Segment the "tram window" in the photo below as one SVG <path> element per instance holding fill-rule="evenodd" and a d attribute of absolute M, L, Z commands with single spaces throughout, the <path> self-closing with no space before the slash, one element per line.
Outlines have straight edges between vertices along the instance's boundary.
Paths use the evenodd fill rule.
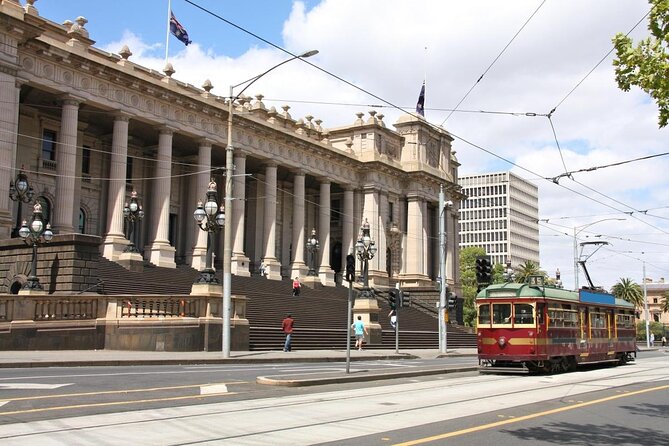
<path fill-rule="evenodd" d="M 591 324 L 591 328 L 605 328 L 607 327 L 606 320 L 606 315 L 602 313 L 590 313 Z"/>
<path fill-rule="evenodd" d="M 490 305 L 488 304 L 483 304 L 478 306 L 478 324 L 481 325 L 489 325 L 490 323 Z"/>
<path fill-rule="evenodd" d="M 618 328 L 633 328 L 634 324 L 632 316 L 627 314 L 617 314 L 616 317 L 616 323 Z"/>
<path fill-rule="evenodd" d="M 539 325 L 544 324 L 544 318 L 545 304 L 541 303 L 540 302 L 537 306 L 537 321 Z"/>
<path fill-rule="evenodd" d="M 533 307 L 532 305 L 523 303 L 515 303 L 514 306 L 514 324 L 534 324 Z"/>
<path fill-rule="evenodd" d="M 500 304 L 493 304 L 493 324 L 511 324 L 511 303 Z"/>

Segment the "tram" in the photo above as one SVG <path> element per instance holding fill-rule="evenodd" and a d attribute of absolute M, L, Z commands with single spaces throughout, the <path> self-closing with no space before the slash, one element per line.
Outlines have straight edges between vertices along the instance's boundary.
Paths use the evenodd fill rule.
<path fill-rule="evenodd" d="M 477 319 L 477 342 L 480 373 L 555 373 L 573 371 L 580 365 L 599 363 L 625 364 L 636 357 L 635 305 L 600 290 L 583 288 L 577 292 L 545 285 L 543 276 L 531 276 L 526 283 L 513 283 L 493 284 L 479 292 L 476 299 Z"/>

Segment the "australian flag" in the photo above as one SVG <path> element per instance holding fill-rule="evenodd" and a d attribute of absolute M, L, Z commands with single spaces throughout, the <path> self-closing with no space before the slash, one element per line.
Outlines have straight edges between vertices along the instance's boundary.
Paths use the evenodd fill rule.
<path fill-rule="evenodd" d="M 175 37 L 186 45 L 186 46 L 192 43 L 185 28 L 180 24 L 172 12 L 170 10 L 170 31 Z"/>
<path fill-rule="evenodd" d="M 417 113 L 424 117 L 424 113 L 425 91 L 425 85 L 424 81 L 419 94 L 419 95 L 416 107 L 416 113 Z"/>

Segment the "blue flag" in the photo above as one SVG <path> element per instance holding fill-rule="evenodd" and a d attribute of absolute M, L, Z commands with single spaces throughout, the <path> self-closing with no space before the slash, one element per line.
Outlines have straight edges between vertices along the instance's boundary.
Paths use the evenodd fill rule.
<path fill-rule="evenodd" d="M 170 10 L 170 30 L 171 34 L 175 36 L 179 40 L 185 44 L 186 46 L 192 43 L 185 28 L 180 24 L 172 12 Z"/>
<path fill-rule="evenodd" d="M 419 95 L 418 100 L 416 107 L 416 113 L 417 113 L 424 117 L 424 113 L 425 91 L 425 82 L 423 82 Z"/>

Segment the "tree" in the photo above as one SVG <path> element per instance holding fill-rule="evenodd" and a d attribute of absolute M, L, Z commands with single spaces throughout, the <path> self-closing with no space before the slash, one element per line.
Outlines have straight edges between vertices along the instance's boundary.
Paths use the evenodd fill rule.
<path fill-rule="evenodd" d="M 622 299 L 635 305 L 635 307 L 643 307 L 643 293 L 641 287 L 630 278 L 621 278 L 611 289 L 611 293 L 618 298 Z"/>
<path fill-rule="evenodd" d="M 663 293 L 661 303 L 661 307 L 662 312 L 669 312 L 669 291 L 667 291 Z"/>
<path fill-rule="evenodd" d="M 545 271 L 541 270 L 539 264 L 536 263 L 530 260 L 528 260 L 523 263 L 518 265 L 515 269 L 515 281 L 519 283 L 525 283 L 529 276 L 539 275 L 545 278 L 547 277 L 547 273 Z"/>
<path fill-rule="evenodd" d="M 642 40 L 633 48 L 633 40 L 620 32 L 612 39 L 616 50 L 616 57 L 613 62 L 615 69 L 615 79 L 620 89 L 628 92 L 633 85 L 640 88 L 654 99 L 659 109 L 659 128 L 667 126 L 669 119 L 669 0 L 649 0 L 651 7 L 648 26 L 651 36 Z"/>
<path fill-rule="evenodd" d="M 476 279 L 476 257 L 486 254 L 485 249 L 478 247 L 467 247 L 460 250 L 459 256 L 460 262 L 460 277 L 464 301 L 463 310 L 463 321 L 466 326 L 475 326 L 476 313 L 475 302 L 475 298 L 477 293 L 478 287 Z"/>

